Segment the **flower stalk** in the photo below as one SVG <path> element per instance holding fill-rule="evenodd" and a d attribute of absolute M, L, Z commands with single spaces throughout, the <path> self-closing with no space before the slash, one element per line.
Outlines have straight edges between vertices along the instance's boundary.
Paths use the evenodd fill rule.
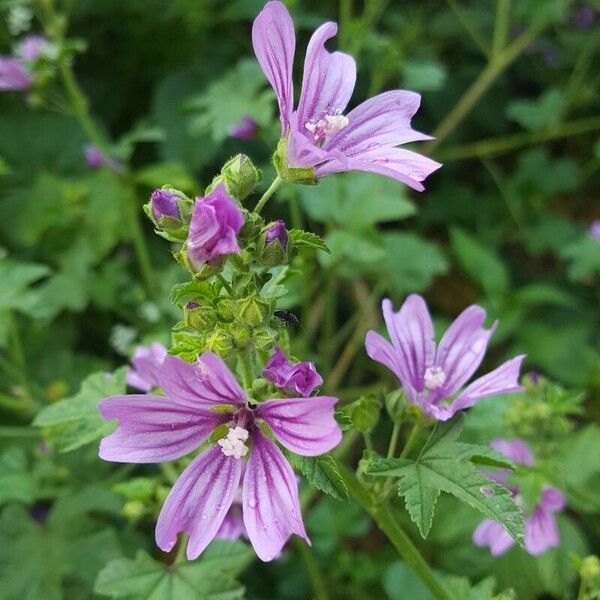
<path fill-rule="evenodd" d="M 278 174 L 269 187 L 265 192 L 256 205 L 253 212 L 257 214 L 260 214 L 262 210 L 269 200 L 275 193 L 279 189 L 283 182 L 280 176 Z"/>

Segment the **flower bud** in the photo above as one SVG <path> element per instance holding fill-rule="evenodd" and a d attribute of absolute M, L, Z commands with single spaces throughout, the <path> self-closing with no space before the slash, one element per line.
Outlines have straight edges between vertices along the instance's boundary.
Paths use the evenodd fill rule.
<path fill-rule="evenodd" d="M 287 264 L 289 256 L 288 249 L 289 236 L 282 219 L 269 224 L 263 231 L 262 244 L 258 245 L 259 251 L 259 259 L 261 264 L 267 267 L 272 267 Z"/>
<path fill-rule="evenodd" d="M 232 196 L 240 202 L 242 201 L 254 191 L 261 179 L 261 173 L 252 162 L 250 158 L 243 154 L 238 154 L 230 159 L 223 165 L 220 175 L 214 178 L 212 182 L 205 191 L 207 195 L 213 192 L 219 184 L 224 184 L 228 194 Z"/>
<path fill-rule="evenodd" d="M 288 234 L 283 220 L 277 220 L 269 225 L 267 229 L 266 236 L 266 244 L 268 245 L 278 241 L 281 248 L 285 250 L 287 248 L 288 240 Z"/>
<path fill-rule="evenodd" d="M 243 140 L 248 140 L 253 138 L 257 135 L 259 128 L 258 123 L 249 115 L 244 115 L 241 120 L 230 127 L 228 131 L 228 136 Z"/>
<path fill-rule="evenodd" d="M 385 404 L 386 410 L 394 423 L 399 423 L 403 420 L 407 405 L 406 397 L 402 388 L 391 392 L 385 395 Z"/>
<path fill-rule="evenodd" d="M 152 192 L 149 202 L 144 205 L 144 210 L 146 214 L 154 224 L 157 233 L 169 241 L 178 242 L 183 242 L 187 239 L 193 203 L 183 192 L 169 186 L 164 186 L 163 188 L 157 189 Z"/>
<path fill-rule="evenodd" d="M 307 397 L 318 387 L 324 382 L 316 370 L 314 363 L 310 362 L 304 362 L 294 363 L 289 360 L 281 348 L 276 348 L 275 352 L 267 362 L 262 373 L 264 377 L 270 381 L 277 387 L 288 393 L 297 395 Z"/>
<path fill-rule="evenodd" d="M 152 214 L 158 222 L 164 215 L 173 219 L 180 220 L 181 216 L 180 210 L 178 204 L 178 198 L 174 191 L 169 189 L 156 189 L 151 195 L 151 201 Z"/>
<path fill-rule="evenodd" d="M 254 296 L 250 296 L 239 301 L 239 318 L 242 322 L 250 327 L 255 327 L 263 323 L 267 316 L 268 312 L 268 306 L 261 302 Z"/>
<path fill-rule="evenodd" d="M 217 320 L 217 315 L 215 310 L 212 306 L 206 305 L 201 306 L 194 303 L 187 303 L 189 304 L 196 305 L 191 308 L 186 307 L 184 318 L 185 324 L 189 327 L 200 330 L 205 330 L 214 326 Z"/>

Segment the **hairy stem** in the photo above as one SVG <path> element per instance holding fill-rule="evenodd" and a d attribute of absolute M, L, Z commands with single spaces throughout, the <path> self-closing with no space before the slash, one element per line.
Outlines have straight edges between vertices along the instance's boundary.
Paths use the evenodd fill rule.
<path fill-rule="evenodd" d="M 259 200 L 255 207 L 254 212 L 259 215 L 268 201 L 279 188 L 282 185 L 283 181 L 278 175 L 273 181 L 269 187 L 263 195 Z"/>

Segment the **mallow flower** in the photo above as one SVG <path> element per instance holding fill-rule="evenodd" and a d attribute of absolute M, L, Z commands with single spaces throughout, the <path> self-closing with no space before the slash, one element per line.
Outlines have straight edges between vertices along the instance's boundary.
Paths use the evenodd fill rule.
<path fill-rule="evenodd" d="M 48 41 L 43 36 L 31 35 L 24 38 L 18 47 L 15 56 L 8 56 L 0 57 L 0 91 L 19 91 L 29 89 L 33 83 L 33 78 L 30 72 L 30 67 L 45 50 L 48 46 Z"/>
<path fill-rule="evenodd" d="M 241 120 L 230 127 L 228 131 L 228 136 L 243 140 L 248 140 L 253 138 L 257 135 L 259 128 L 258 123 L 249 115 L 244 115 Z"/>
<path fill-rule="evenodd" d="M 167 349 L 161 344 L 157 342 L 153 342 L 148 346 L 138 346 L 135 350 L 134 354 L 131 360 L 132 367 L 129 368 L 126 380 L 128 385 L 144 392 L 148 392 L 153 388 L 158 387 L 158 372 L 162 365 L 167 355 Z"/>
<path fill-rule="evenodd" d="M 600 243 L 600 219 L 598 220 L 593 221 L 589 228 L 589 234 L 591 238 Z"/>
<path fill-rule="evenodd" d="M 156 527 L 155 536 L 158 546 L 167 553 L 176 545 L 178 532 L 188 533 L 187 557 L 191 560 L 197 558 L 219 531 L 242 486 L 242 515 L 246 533 L 258 556 L 265 562 L 277 557 L 289 537 L 296 534 L 310 543 L 305 530 L 300 509 L 297 482 L 293 471 L 276 442 L 295 453 L 306 456 L 320 455 L 334 448 L 341 441 L 341 431 L 333 415 L 337 398 L 327 396 L 273 399 L 256 404 L 248 398 L 225 363 L 216 354 L 205 352 L 194 365 L 168 355 L 158 373 L 158 382 L 165 395 L 137 394 L 110 397 L 99 402 L 99 411 L 104 419 L 120 419 L 116 432 L 101 440 L 99 456 L 108 461 L 138 463 L 158 463 L 182 457 L 209 441 L 178 478 L 162 507 Z M 275 439 L 265 432 L 267 425 Z"/>
<path fill-rule="evenodd" d="M 549 486 L 544 486 L 539 499 L 532 512 L 526 515 L 524 535 L 524 548 L 530 555 L 540 555 L 550 548 L 560 545 L 560 538 L 554 514 L 564 509 L 565 503 L 564 495 L 558 490 Z M 497 556 L 505 553 L 515 542 L 503 526 L 490 519 L 486 519 L 479 524 L 473 535 L 473 542 L 479 546 L 488 546 L 492 555 Z M 527 444 L 520 439 L 506 440 L 498 439 L 491 442 L 492 447 L 515 463 L 530 466 L 534 464 L 533 455 Z M 492 475 L 494 479 L 503 485 L 507 486 L 508 470 L 501 470 L 498 474 Z M 512 487 L 513 498 L 517 504 L 522 505 L 523 500 L 518 487 Z"/>
<path fill-rule="evenodd" d="M 84 154 L 87 167 L 91 169 L 99 169 L 107 165 L 114 173 L 121 173 L 123 169 L 121 163 L 116 159 L 111 157 L 107 157 L 98 147 L 92 144 L 86 144 L 84 147 Z"/>
<path fill-rule="evenodd" d="M 318 387 L 323 383 L 323 380 L 317 371 L 313 362 L 301 362 L 295 363 L 290 361 L 281 348 L 276 348 L 273 354 L 266 363 L 262 373 L 265 378 L 270 381 L 277 387 L 290 394 L 296 394 L 302 396 L 308 396 Z"/>
<path fill-rule="evenodd" d="M 202 266 L 228 254 L 240 252 L 237 236 L 244 223 L 244 218 L 241 210 L 234 199 L 227 192 L 224 184 L 220 183 L 205 197 L 196 198 L 193 208 L 188 236 L 186 244 L 188 259 L 194 269 L 199 270 Z"/>
<path fill-rule="evenodd" d="M 443 421 L 448 420 L 458 411 L 472 406 L 482 398 L 496 395 L 523 391 L 524 389 L 518 382 L 521 364 L 525 355 L 517 356 L 462 389 L 478 368 L 484 357 L 488 342 L 496 327 L 495 322 L 489 330 L 483 327 L 486 316 L 484 309 L 477 305 L 473 305 L 464 310 L 450 326 L 436 348 L 432 321 L 426 303 L 420 295 L 412 294 L 407 298 L 399 311 L 395 313 L 390 299 L 385 299 L 382 304 L 383 315 L 392 344 L 374 331 L 369 331 L 366 337 L 366 349 L 370 358 L 385 365 L 399 379 L 410 402 L 419 406 L 428 417 Z"/>
<path fill-rule="evenodd" d="M 306 54 L 302 86 L 298 107 L 294 110 L 292 73 L 295 50 L 295 35 L 293 23 L 287 10 L 281 2 L 272 1 L 267 3 L 254 22 L 252 32 L 254 52 L 267 79 L 276 93 L 280 112 L 281 137 L 287 139 L 287 165 L 296 168 L 313 168 L 316 179 L 334 173 L 356 170 L 376 173 L 396 179 L 421 192 L 424 188 L 421 182 L 442 165 L 412 151 L 395 147 L 410 142 L 432 139 L 431 137 L 411 129 L 410 122 L 420 105 L 420 94 L 402 90 L 388 91 L 369 99 L 344 115 L 354 89 L 356 78 L 356 63 L 350 55 L 340 52 L 331 53 L 325 49 L 325 42 L 337 34 L 337 23 L 326 22 L 316 30 L 309 42 Z"/>

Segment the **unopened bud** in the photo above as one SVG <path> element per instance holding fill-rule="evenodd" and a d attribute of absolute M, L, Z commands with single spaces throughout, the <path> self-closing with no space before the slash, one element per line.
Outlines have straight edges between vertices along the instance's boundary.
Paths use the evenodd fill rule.
<path fill-rule="evenodd" d="M 385 404 L 386 410 L 394 423 L 399 423 L 403 420 L 407 405 L 406 397 L 402 389 L 398 389 L 385 395 Z"/>
<path fill-rule="evenodd" d="M 212 182 L 206 191 L 206 195 L 210 194 L 220 182 L 224 184 L 228 193 L 240 202 L 242 201 L 254 191 L 261 179 L 261 172 L 253 163 L 250 158 L 243 154 L 239 154 L 228 160 L 223 166 L 220 175 L 214 178 Z"/>

